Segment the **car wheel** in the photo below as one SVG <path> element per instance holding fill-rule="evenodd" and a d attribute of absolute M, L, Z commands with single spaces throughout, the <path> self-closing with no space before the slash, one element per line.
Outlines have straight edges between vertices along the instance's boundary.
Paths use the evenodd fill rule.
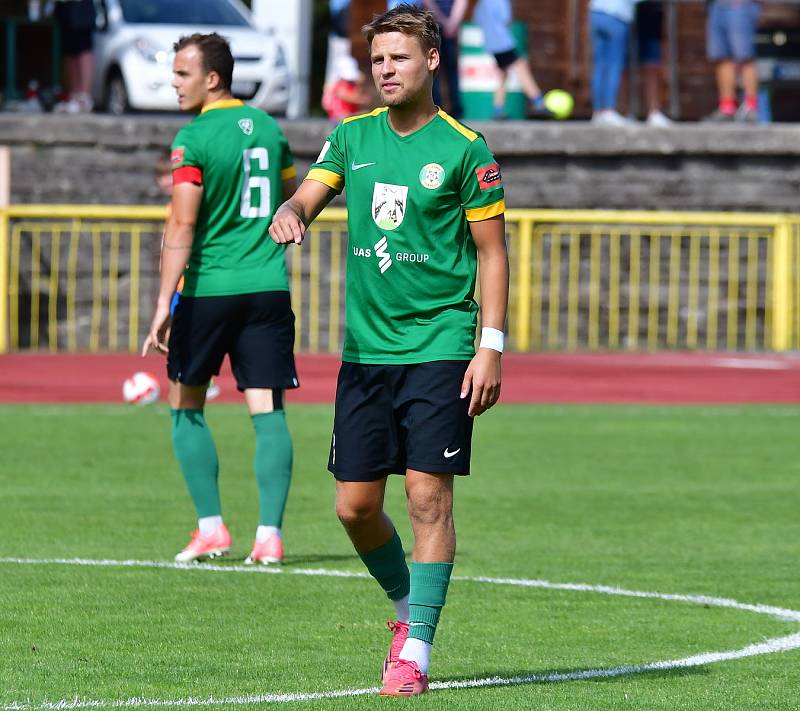
<path fill-rule="evenodd" d="M 127 90 L 124 79 L 120 73 L 116 72 L 109 77 L 106 86 L 106 99 L 105 104 L 108 112 L 113 115 L 122 115 L 131 111 Z"/>

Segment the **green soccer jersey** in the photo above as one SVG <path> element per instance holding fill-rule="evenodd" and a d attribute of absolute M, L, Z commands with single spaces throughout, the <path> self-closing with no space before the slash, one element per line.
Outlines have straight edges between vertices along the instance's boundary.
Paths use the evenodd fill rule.
<path fill-rule="evenodd" d="M 296 174 L 287 142 L 275 120 L 264 112 L 245 105 L 240 100 L 222 100 L 209 105 L 178 133 L 173 143 L 171 158 L 174 183 L 191 182 L 203 185 L 203 194 L 182 293 L 189 296 L 216 296 L 277 290 L 288 291 L 288 285 L 283 246 L 276 245 L 267 234 L 273 213 L 282 201 L 282 182 Z"/>
<path fill-rule="evenodd" d="M 387 109 L 383 108 L 361 116 L 346 119 L 332 132 L 307 177 L 339 191 L 347 189 L 349 243 L 347 256 L 346 333 L 342 357 L 344 361 L 368 364 L 410 364 L 441 360 L 468 360 L 473 356 L 478 307 L 474 299 L 477 257 L 468 222 L 486 219 L 504 213 L 504 195 L 499 167 L 481 135 L 477 134 L 441 111 L 426 125 L 408 136 L 400 136 L 389 126 Z"/>

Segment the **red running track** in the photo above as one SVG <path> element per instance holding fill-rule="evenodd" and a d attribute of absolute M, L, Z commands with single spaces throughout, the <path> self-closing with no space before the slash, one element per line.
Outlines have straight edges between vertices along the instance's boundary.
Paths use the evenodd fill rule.
<path fill-rule="evenodd" d="M 503 357 L 504 377 L 501 403 L 629 403 L 664 404 L 764 403 L 800 403 L 800 355 L 713 353 L 664 353 L 646 354 L 605 353 L 601 354 L 508 354 Z M 135 355 L 31 354 L 0 355 L 0 403 L 33 403 L 120 402 L 122 382 L 136 370 L 146 370 L 156 375 L 164 388 L 166 384 L 164 360 L 155 355 L 143 359 Z M 289 402 L 332 403 L 339 361 L 335 355 L 298 355 L 298 368 L 302 387 L 289 395 Z M 218 381 L 222 391 L 219 402 L 235 402 L 241 400 L 226 362 Z"/>

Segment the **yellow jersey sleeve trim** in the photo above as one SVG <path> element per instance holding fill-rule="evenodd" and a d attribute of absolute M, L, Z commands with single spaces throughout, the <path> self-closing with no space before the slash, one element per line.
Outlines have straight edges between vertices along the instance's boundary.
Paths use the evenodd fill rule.
<path fill-rule="evenodd" d="M 504 199 L 500 199 L 500 200 L 490 205 L 484 207 L 470 208 L 465 210 L 466 219 L 471 222 L 474 221 L 480 221 L 488 219 L 504 213 L 506 209 Z"/>
<path fill-rule="evenodd" d="M 438 115 L 456 130 L 464 136 L 471 142 L 478 138 L 478 134 L 468 128 L 452 117 L 441 109 L 438 110 Z"/>
<path fill-rule="evenodd" d="M 344 185 L 344 177 L 332 171 L 320 168 L 312 168 L 307 175 L 306 179 L 314 180 L 320 182 L 337 191 L 341 191 Z"/>
<path fill-rule="evenodd" d="M 342 123 L 349 123 L 349 122 L 365 118 L 377 116 L 387 111 L 387 107 L 380 107 L 370 112 L 357 115 L 345 118 L 342 121 Z"/>
<path fill-rule="evenodd" d="M 283 181 L 291 179 L 295 177 L 297 173 L 296 169 L 294 165 L 288 167 L 281 170 L 280 176 Z"/>
<path fill-rule="evenodd" d="M 238 99 L 223 99 L 207 105 L 202 108 L 201 113 L 216 109 L 237 107 L 244 106 L 244 102 Z"/>

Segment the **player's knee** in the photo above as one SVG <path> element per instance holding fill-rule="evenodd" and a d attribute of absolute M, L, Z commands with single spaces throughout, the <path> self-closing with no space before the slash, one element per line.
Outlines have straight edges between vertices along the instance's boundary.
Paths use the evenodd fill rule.
<path fill-rule="evenodd" d="M 373 520 L 381 514 L 381 507 L 379 502 L 374 502 L 368 499 L 362 498 L 357 498 L 337 497 L 336 504 L 336 514 L 340 521 L 346 528 L 355 527 L 359 525 Z"/>
<path fill-rule="evenodd" d="M 410 496 L 408 500 L 408 506 L 409 514 L 413 522 L 420 525 L 430 526 L 449 525 L 452 520 L 452 509 L 451 500 L 442 497 L 417 495 L 419 496 Z"/>

